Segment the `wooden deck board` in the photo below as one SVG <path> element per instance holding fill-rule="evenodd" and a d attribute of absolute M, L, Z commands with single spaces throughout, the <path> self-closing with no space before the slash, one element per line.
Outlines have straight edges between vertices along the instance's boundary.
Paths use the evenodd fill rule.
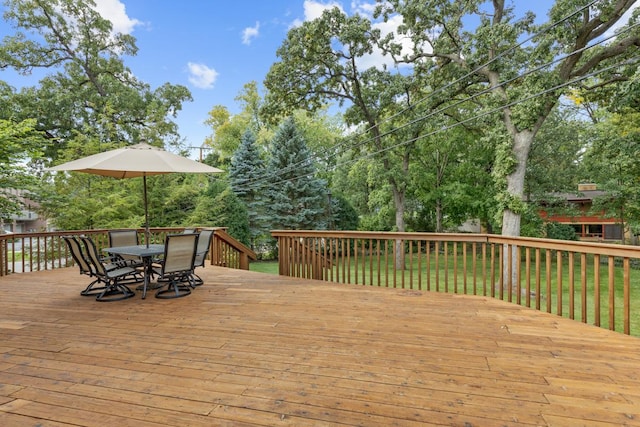
<path fill-rule="evenodd" d="M 199 272 L 206 282 L 186 298 L 164 301 L 152 296 L 104 304 L 78 294 L 88 282 L 74 268 L 0 277 L 0 426 L 211 426 L 353 426 L 357 425 L 412 426 L 437 425 L 485 426 L 526 425 L 640 425 L 640 339 L 488 298 L 325 283 L 208 266 Z"/>

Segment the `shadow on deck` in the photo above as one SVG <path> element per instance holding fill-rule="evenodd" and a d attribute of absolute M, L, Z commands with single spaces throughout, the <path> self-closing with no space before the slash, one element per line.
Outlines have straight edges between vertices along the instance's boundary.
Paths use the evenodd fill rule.
<path fill-rule="evenodd" d="M 488 298 L 335 284 L 209 266 L 198 271 L 206 283 L 186 298 L 167 300 L 136 298 L 104 304 L 78 294 L 88 282 L 73 268 L 0 277 L 0 426 L 161 426 L 202 426 L 431 425 L 499 426 L 508 425 L 640 425 L 640 339 Z"/>

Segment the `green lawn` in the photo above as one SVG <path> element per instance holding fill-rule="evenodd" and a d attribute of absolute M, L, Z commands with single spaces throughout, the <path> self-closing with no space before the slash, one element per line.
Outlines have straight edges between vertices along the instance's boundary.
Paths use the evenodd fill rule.
<path fill-rule="evenodd" d="M 256 261 L 250 263 L 250 271 L 272 274 L 279 274 L 278 261 Z"/>

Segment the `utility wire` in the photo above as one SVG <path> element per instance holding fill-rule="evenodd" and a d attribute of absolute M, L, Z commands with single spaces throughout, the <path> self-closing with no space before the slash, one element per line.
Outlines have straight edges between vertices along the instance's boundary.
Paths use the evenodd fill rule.
<path fill-rule="evenodd" d="M 507 85 L 519 79 L 539 71 L 572 55 L 583 52 L 618 36 L 622 33 L 618 34 L 602 39 L 595 43 L 576 50 L 555 59 L 545 64 L 538 66 L 493 87 L 488 88 L 459 101 L 415 119 L 405 124 L 390 130 L 378 136 L 381 138 L 394 133 L 404 128 L 415 124 L 469 101 L 491 92 L 496 89 Z M 464 120 L 457 124 L 448 126 L 432 132 L 375 152 L 361 157 L 366 158 L 418 140 L 434 134 L 477 119 L 517 104 L 523 102 L 585 79 L 611 68 L 610 67 L 580 78 L 575 79 L 527 98 L 513 102 Z M 547 27 L 541 32 L 533 35 L 524 41 L 502 53 L 459 79 L 440 88 L 413 104 L 381 122 L 378 126 L 412 108 L 429 98 L 487 66 L 518 47 L 569 19 L 595 3 L 595 1 L 557 22 Z M 259 183 L 266 179 L 275 178 L 296 169 L 300 166 L 307 164 L 312 159 L 308 159 L 275 171 L 270 171 L 263 177 L 250 179 L 243 183 L 250 190 L 253 183 Z M 327 160 L 348 150 L 352 150 L 371 141 L 374 137 L 348 145 L 349 140 L 325 150 Z M 352 137 L 352 139 L 369 131 L 369 128 Z M 626 32 L 634 28 L 639 24 L 635 24 L 624 31 Z M 274 183 L 279 184 L 289 181 L 285 179 Z M 341 146 L 347 147 L 340 151 Z M 273 185 L 272 181 L 267 185 Z M 255 188 L 261 188 L 260 184 Z M 359 160 L 355 158 L 352 162 Z M 298 175 L 302 177 L 306 175 Z"/>
<path fill-rule="evenodd" d="M 522 102 L 525 102 L 558 90 L 595 76 L 601 73 L 618 68 L 624 65 L 630 65 L 640 62 L 640 54 L 626 60 L 563 83 L 528 96 L 494 108 L 466 119 L 438 129 L 428 133 L 417 136 L 371 153 L 361 155 L 354 159 L 336 164 L 332 169 L 334 169 L 354 163 L 362 159 L 370 158 L 387 151 L 409 144 L 436 134 L 442 132 L 452 129 L 456 127 L 490 115 L 516 105 Z M 248 186 L 248 189 L 255 190 L 280 185 L 293 180 L 313 175 L 313 171 L 312 173 L 304 174 L 291 178 L 278 181 L 271 181 L 267 182 L 255 180 L 260 185 Z"/>
<path fill-rule="evenodd" d="M 418 105 L 433 97 L 437 94 L 474 75 L 482 69 L 499 60 L 519 47 L 542 35 L 567 21 L 574 16 L 579 14 L 586 10 L 600 0 L 593 0 L 593 1 L 575 11 L 558 21 L 544 27 L 542 31 L 534 34 L 517 44 L 502 52 L 487 62 L 480 65 L 471 71 L 451 82 L 439 88 L 420 99 L 413 104 L 382 120 L 377 126 L 383 125 L 386 122 L 390 121 L 409 110 L 413 109 Z M 346 139 L 342 142 L 326 150 L 326 152 L 340 150 L 340 146 L 346 146 L 349 150 L 368 142 L 372 139 L 371 138 L 361 142 L 352 147 L 346 145 L 352 140 L 355 140 L 358 136 L 365 135 L 374 128 L 370 127 L 360 131 Z M 279 174 L 286 173 L 304 164 L 302 161 L 296 164 L 291 164 L 279 171 Z M 411 122 L 397 129 L 398 130 L 414 123 Z M 520 77 L 516 77 L 508 82 L 515 80 Z M 568 55 L 574 54 L 579 51 L 575 51 Z M 327 153 L 327 157 L 331 156 L 331 153 Z M 385 135 L 389 133 L 394 131 L 388 131 Z M 446 107 L 451 109 L 451 106 Z"/>

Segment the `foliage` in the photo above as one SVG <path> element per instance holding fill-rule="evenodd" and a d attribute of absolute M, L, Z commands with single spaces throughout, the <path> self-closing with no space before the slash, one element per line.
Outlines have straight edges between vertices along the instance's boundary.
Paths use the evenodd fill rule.
<path fill-rule="evenodd" d="M 385 39 L 385 49 L 393 55 L 397 62 L 411 64 L 424 80 L 434 79 L 445 82 L 456 82 L 445 87 L 456 88 L 460 85 L 466 86 L 467 92 L 486 113 L 500 110 L 502 129 L 497 130 L 507 136 L 506 144 L 498 144 L 494 175 L 499 181 L 497 199 L 504 212 L 502 219 L 502 233 L 508 235 L 518 235 L 520 231 L 520 217 L 526 208 L 522 202 L 526 167 L 531 146 L 534 138 L 564 91 L 557 88 L 583 79 L 632 54 L 634 45 L 639 45 L 638 28 L 626 33 L 613 43 L 604 44 L 596 49 L 587 49 L 588 45 L 598 39 L 615 24 L 634 2 L 633 0 L 613 0 L 596 2 L 588 9 L 577 9 L 575 1 L 557 0 L 550 12 L 551 22 L 540 27 L 534 26 L 534 15 L 529 13 L 517 18 L 505 1 L 493 1 L 493 10 L 488 11 L 481 0 L 454 2 L 446 0 L 432 0 L 417 2 L 391 0 L 379 4 L 375 15 L 389 20 L 401 15 L 404 24 L 393 34 Z M 413 49 L 403 51 L 399 41 L 410 38 Z M 470 20 L 476 20 L 480 23 L 474 32 L 468 31 L 467 24 Z M 518 42 L 525 38 L 530 42 L 523 44 Z M 601 82 L 604 86 L 614 80 Z"/>
<path fill-rule="evenodd" d="M 373 27 L 371 20 L 359 15 L 348 17 L 336 7 L 324 11 L 321 17 L 291 29 L 277 52 L 280 60 L 273 64 L 265 80 L 265 86 L 269 89 L 263 109 L 270 120 L 277 121 L 295 108 L 313 112 L 323 109 L 327 102 L 335 102 L 346 108 L 344 119 L 346 124 L 367 129 L 357 138 L 352 138 L 349 147 L 363 154 L 368 153 L 381 164 L 380 171 L 389 185 L 396 210 L 396 227 L 404 231 L 404 217 L 407 164 L 411 151 L 401 147 L 396 150 L 391 149 L 404 135 L 383 139 L 380 127 L 385 116 L 393 114 L 397 108 L 397 99 L 409 91 L 408 80 L 399 73 L 367 66 L 366 61 L 380 40 L 380 30 Z"/>
<path fill-rule="evenodd" d="M 329 221 L 328 228 L 332 230 L 357 230 L 359 226 L 359 219 L 357 211 L 354 208 L 344 196 L 337 194 L 339 195 L 332 195 L 330 201 Z"/>
<path fill-rule="evenodd" d="M 271 144 L 267 169 L 271 173 L 268 179 L 263 185 L 262 190 L 267 201 L 267 211 L 271 224 L 271 229 L 326 229 L 326 204 L 328 191 L 325 182 L 315 177 L 315 166 L 306 142 L 297 128 L 293 118 L 288 118 L 281 125 L 275 135 Z"/>
<path fill-rule="evenodd" d="M 44 144 L 42 135 L 35 130 L 35 120 L 25 120 L 17 122 L 0 118 L 0 220 L 7 218 L 12 214 L 18 213 L 22 207 L 21 200 L 10 190 L 26 190 L 35 188 L 38 181 L 37 177 L 30 173 L 26 165 L 27 161 L 36 161 L 41 155 L 40 147 Z"/>
<path fill-rule="evenodd" d="M 574 229 L 571 225 L 552 222 L 546 223 L 546 237 L 551 239 L 566 240 L 570 240 L 574 241 L 579 239 Z"/>
<path fill-rule="evenodd" d="M 48 72 L 35 87 L 26 87 L 6 98 L 13 105 L 12 114 L 19 120 L 32 120 L 34 129 L 46 136 L 51 143 L 39 145 L 46 157 L 55 162 L 74 159 L 124 145 L 123 140 L 130 144 L 146 139 L 156 145 L 179 146 L 180 140 L 174 120 L 184 101 L 192 100 L 187 87 L 166 83 L 155 89 L 137 79 L 124 63 L 123 56 L 137 54 L 135 39 L 129 35 L 114 33 L 111 23 L 99 15 L 92 0 L 7 0 L 4 19 L 16 29 L 14 34 L 5 38 L 0 46 L 0 68 L 9 67 L 25 75 L 38 67 Z M 139 197 L 142 188 L 137 180 L 127 180 L 115 185 L 101 178 L 78 177 L 74 174 L 57 174 L 54 187 L 43 183 L 40 193 L 43 208 L 58 227 L 87 228 L 127 223 L 137 225 L 144 222 L 139 198 L 130 203 L 133 194 Z"/>
<path fill-rule="evenodd" d="M 640 224 L 640 183 L 638 179 L 640 175 L 640 167 L 638 160 L 640 153 L 640 113 L 629 110 L 622 114 L 617 113 L 606 116 L 596 125 L 593 140 L 584 156 L 583 169 L 592 182 L 598 183 L 598 188 L 607 192 L 608 197 L 595 200 L 593 209 L 609 211 L 612 216 L 622 219 L 624 227 L 637 229 Z"/>
<path fill-rule="evenodd" d="M 134 77 L 133 73 L 125 66 L 122 57 L 136 54 L 137 48 L 133 36 L 113 32 L 111 23 L 94 10 L 91 0 L 8 0 L 4 19 L 14 24 L 17 33 L 4 39 L 0 49 L 0 64 L 27 75 L 33 68 L 43 68 L 51 71 L 36 87 L 23 89 L 14 99 L 19 115 L 36 118 L 39 129 L 45 131 L 55 142 L 56 150 L 46 153 L 55 158 L 58 149 L 63 148 L 78 134 L 109 144 L 120 145 L 122 141 L 136 141 L 143 137 L 149 140 L 164 139 L 173 145 L 178 143 L 177 125 L 171 120 L 181 108 L 183 102 L 192 99 L 189 91 L 183 86 L 165 84 L 154 90 Z"/>
<path fill-rule="evenodd" d="M 255 80 L 244 85 L 243 90 L 235 99 L 240 102 L 240 114 L 231 115 L 226 106 L 217 105 L 212 108 L 205 123 L 213 129 L 214 133 L 205 139 L 205 145 L 211 147 L 218 153 L 226 164 L 238 148 L 244 134 L 249 130 L 257 137 L 256 142 L 263 147 L 271 137 L 272 133 L 269 128 L 260 117 L 262 101 Z"/>
<path fill-rule="evenodd" d="M 264 184 L 266 168 L 260 149 L 256 144 L 254 133 L 247 129 L 242 137 L 240 145 L 233 155 L 229 169 L 229 181 L 232 190 L 244 204 L 248 212 L 248 223 L 250 238 L 250 247 L 255 250 L 259 243 L 268 233 L 265 201 L 262 185 Z"/>
<path fill-rule="evenodd" d="M 196 208 L 189 217 L 188 223 L 203 227 L 226 227 L 228 233 L 241 242 L 247 245 L 250 245 L 250 233 L 247 210 L 243 203 L 240 200 L 229 188 L 226 188 L 214 197 L 205 197 L 201 198 Z"/>
<path fill-rule="evenodd" d="M 590 143 L 589 136 L 593 131 L 591 123 L 577 119 L 578 111 L 568 106 L 554 109 L 534 139 L 530 150 L 526 173 L 525 190 L 526 200 L 536 200 L 553 192 L 568 191 L 575 191 L 580 179 L 580 163 L 584 149 Z"/>

